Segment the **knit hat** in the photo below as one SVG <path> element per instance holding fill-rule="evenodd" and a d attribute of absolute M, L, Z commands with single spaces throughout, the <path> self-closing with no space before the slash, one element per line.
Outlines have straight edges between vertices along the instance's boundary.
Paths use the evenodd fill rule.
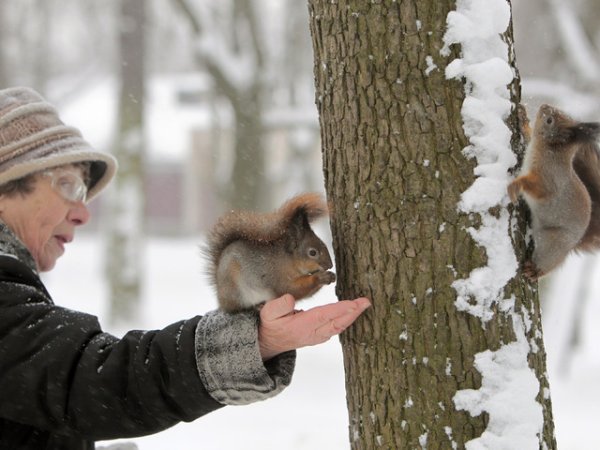
<path fill-rule="evenodd" d="M 0 185 L 48 168 L 81 162 L 90 162 L 90 178 L 87 199 L 91 199 L 105 187 L 115 174 L 117 167 L 116 161 L 111 155 L 94 150 L 82 137 L 81 133 L 76 128 L 67 126 L 61 121 L 55 108 L 47 102 L 34 90 L 22 86 L 0 90 Z"/>

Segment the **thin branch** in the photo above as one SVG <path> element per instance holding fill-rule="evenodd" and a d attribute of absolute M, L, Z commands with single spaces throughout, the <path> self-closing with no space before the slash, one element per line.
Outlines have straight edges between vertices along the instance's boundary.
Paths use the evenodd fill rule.
<path fill-rule="evenodd" d="M 584 80 L 588 82 L 598 83 L 600 80 L 600 62 L 596 53 L 585 33 L 580 22 L 575 15 L 573 8 L 567 3 L 562 0 L 547 0 L 556 22 L 560 37 L 567 57 L 571 62 L 578 75 Z"/>
<path fill-rule="evenodd" d="M 575 89 L 567 83 L 549 79 L 539 78 L 523 78 L 522 83 L 523 89 L 526 93 L 528 97 L 542 97 L 562 108 L 570 112 L 576 112 L 583 115 L 593 115 L 597 113 L 600 102 L 600 98 L 592 94 L 588 91 Z"/>
<path fill-rule="evenodd" d="M 264 45 L 261 38 L 262 38 L 260 31 L 259 21 L 257 20 L 255 8 L 253 6 L 252 2 L 245 0 L 241 3 L 242 10 L 246 16 L 248 21 L 250 34 L 251 35 L 252 45 L 256 60 L 256 65 L 260 68 L 264 67 L 264 56 L 263 51 Z"/>
<path fill-rule="evenodd" d="M 206 68 L 214 80 L 216 85 L 223 94 L 232 102 L 237 101 L 237 90 L 235 86 L 231 81 L 217 60 L 208 52 L 202 51 L 197 44 L 195 52 L 198 62 Z M 187 0 L 173 0 L 174 4 L 178 7 L 179 10 L 188 21 L 196 38 L 197 42 L 204 37 L 205 31 L 203 24 L 196 14 Z"/>
<path fill-rule="evenodd" d="M 173 0 L 175 4 L 179 7 L 179 9 L 183 15 L 187 18 L 193 31 L 195 35 L 201 35 L 203 31 L 203 28 L 201 23 L 196 16 L 187 0 Z"/>

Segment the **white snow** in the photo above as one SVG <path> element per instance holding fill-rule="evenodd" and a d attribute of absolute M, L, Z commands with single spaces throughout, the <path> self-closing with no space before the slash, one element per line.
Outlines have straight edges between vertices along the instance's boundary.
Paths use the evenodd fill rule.
<path fill-rule="evenodd" d="M 433 60 L 432 56 L 427 56 L 426 58 L 426 62 L 427 66 L 425 71 L 425 75 L 428 76 L 434 70 L 438 68 L 438 67 L 433 61 Z"/>
<path fill-rule="evenodd" d="M 454 399 L 457 409 L 466 410 L 473 416 L 478 416 L 484 411 L 488 412 L 490 419 L 486 430 L 481 437 L 470 441 L 466 444 L 467 450 L 486 449 L 539 449 L 539 440 L 538 435 L 542 430 L 543 421 L 542 406 L 534 399 L 539 391 L 539 382 L 528 364 L 527 356 L 530 350 L 522 323 L 517 315 L 513 315 L 513 324 L 518 341 L 506 345 L 494 352 L 488 350 L 476 355 L 475 366 L 482 375 L 482 387 L 477 390 L 468 389 L 457 392 Z"/>
<path fill-rule="evenodd" d="M 425 433 L 419 436 L 419 443 L 421 447 L 422 450 L 426 450 L 427 449 L 427 445 L 428 433 Z"/>
<path fill-rule="evenodd" d="M 463 193 L 459 208 L 464 213 L 480 213 L 483 221 L 483 227 L 467 230 L 476 241 L 486 249 L 489 265 L 474 270 L 468 279 L 455 281 L 454 287 L 457 291 L 457 307 L 480 317 L 485 321 L 491 318 L 491 306 L 502 299 L 502 292 L 505 285 L 516 273 L 518 265 L 507 231 L 509 218 L 505 210 L 498 219 L 488 213 L 489 208 L 507 203 L 506 187 L 510 179 L 508 170 L 516 164 L 516 158 L 510 147 L 510 131 L 504 122 L 511 110 L 510 96 L 507 87 L 514 76 L 508 62 L 508 47 L 498 35 L 507 29 L 511 11 L 505 0 L 473 0 L 457 2 L 457 10 L 450 12 L 447 19 L 448 27 L 444 40 L 446 46 L 442 53 L 447 54 L 450 44 L 461 43 L 462 55 L 447 66 L 446 73 L 447 78 L 466 78 L 466 97 L 462 107 L 465 134 L 469 137 L 470 145 L 464 149 L 465 156 L 476 158 L 478 164 L 475 170 L 476 179 L 472 186 Z"/>
<path fill-rule="evenodd" d="M 490 419 L 484 433 L 466 444 L 468 450 L 491 449 L 539 449 L 543 423 L 542 406 L 535 400 L 540 388 L 534 371 L 529 366 L 527 356 L 531 349 L 526 337 L 524 320 L 514 309 L 514 298 L 504 298 L 503 290 L 508 281 L 516 275 L 518 265 L 508 232 L 510 228 L 508 211 L 503 208 L 497 218 L 488 212 L 491 207 L 508 205 L 506 187 L 510 179 L 509 171 L 517 162 L 510 145 L 511 133 L 505 122 L 511 110 L 510 95 L 507 85 L 513 80 L 513 72 L 508 60 L 508 46 L 500 37 L 510 23 L 510 6 L 506 0 L 457 0 L 457 10 L 448 14 L 443 55 L 449 55 L 451 44 L 460 44 L 461 57 L 454 60 L 446 67 L 446 78 L 466 79 L 466 96 L 461 110 L 465 133 L 471 143 L 463 152 L 468 157 L 477 159 L 476 181 L 462 194 L 458 207 L 463 213 L 478 213 L 483 221 L 479 228 L 469 228 L 468 232 L 478 244 L 484 248 L 487 256 L 487 265 L 473 270 L 467 279 L 456 280 L 453 286 L 457 293 L 456 308 L 481 318 L 483 322 L 490 320 L 495 313 L 492 307 L 497 304 L 501 312 L 511 315 L 517 341 L 506 344 L 495 351 L 485 351 L 476 355 L 475 365 L 482 376 L 482 386 L 477 390 L 469 389 L 458 391 L 454 398 L 456 408 L 466 410 L 475 417 L 486 411 Z"/>

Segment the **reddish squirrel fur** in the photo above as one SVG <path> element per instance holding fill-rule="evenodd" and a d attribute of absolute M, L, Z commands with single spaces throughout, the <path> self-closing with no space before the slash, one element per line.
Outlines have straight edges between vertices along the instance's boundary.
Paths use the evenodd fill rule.
<path fill-rule="evenodd" d="M 509 184 L 508 191 L 511 201 L 516 202 L 518 196 L 522 194 L 531 211 L 531 226 L 535 246 L 531 261 L 526 262 L 523 269 L 526 276 L 534 280 L 545 275 L 564 261 L 570 251 L 592 251 L 600 248 L 600 178 L 599 149 L 596 141 L 600 132 L 600 124 L 577 122 L 561 111 L 548 105 L 542 105 L 538 112 L 532 132 L 523 107 L 519 111 L 525 138 L 528 145 L 521 174 Z"/>
<path fill-rule="evenodd" d="M 324 285 L 335 282 L 335 273 L 328 271 L 333 265 L 326 246 L 316 235 L 310 226 L 311 222 L 327 214 L 327 204 L 318 193 L 304 193 L 289 200 L 276 211 L 268 213 L 259 213 L 247 211 L 233 211 L 221 217 L 209 233 L 205 253 L 209 260 L 209 274 L 211 281 L 216 288 L 219 307 L 230 313 L 250 308 L 287 293 L 293 295 L 297 300 L 313 295 Z"/>

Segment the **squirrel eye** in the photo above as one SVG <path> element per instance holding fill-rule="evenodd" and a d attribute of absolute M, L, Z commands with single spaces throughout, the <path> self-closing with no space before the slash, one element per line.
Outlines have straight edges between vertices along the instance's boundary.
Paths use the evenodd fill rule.
<path fill-rule="evenodd" d="M 553 118 L 554 117 L 549 116 L 551 117 L 547 117 L 546 120 L 546 124 L 551 125 L 552 125 L 553 121 L 554 121 Z"/>
<path fill-rule="evenodd" d="M 319 252 L 314 248 L 310 248 L 308 251 L 308 256 L 312 258 L 316 258 L 318 256 Z"/>

